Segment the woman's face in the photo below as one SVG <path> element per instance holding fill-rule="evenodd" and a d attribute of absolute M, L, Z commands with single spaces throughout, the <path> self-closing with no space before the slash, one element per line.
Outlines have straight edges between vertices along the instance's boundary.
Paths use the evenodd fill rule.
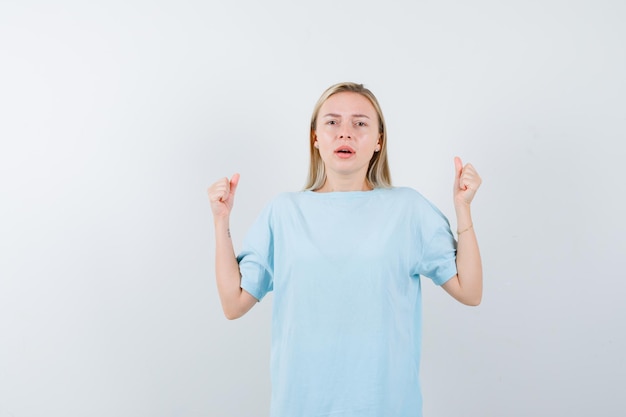
<path fill-rule="evenodd" d="M 368 99 L 360 94 L 351 92 L 341 92 L 333 95 L 326 100 L 319 110 L 315 134 L 315 145 L 318 149 L 328 175 L 338 174 L 342 176 L 361 176 L 365 179 L 370 160 L 375 152 L 380 150 L 378 116 L 375 109 Z"/>

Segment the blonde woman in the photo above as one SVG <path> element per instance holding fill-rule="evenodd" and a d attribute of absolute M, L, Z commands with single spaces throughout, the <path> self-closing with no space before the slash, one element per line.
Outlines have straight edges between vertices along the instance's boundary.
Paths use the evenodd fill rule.
<path fill-rule="evenodd" d="M 419 367 L 421 344 L 421 300 L 420 277 L 428 277 L 461 303 L 478 306 L 482 296 L 482 266 L 469 207 L 481 182 L 475 168 L 456 157 L 453 196 L 458 228 L 458 243 L 454 237 L 445 216 L 419 193 L 409 188 L 392 186 L 387 159 L 387 138 L 384 118 L 376 97 L 361 84 L 340 83 L 325 91 L 314 108 L 311 123 L 309 177 L 305 191 L 280 194 L 265 208 L 247 235 L 240 254 L 235 256 L 229 232 L 229 219 L 239 178 L 238 174 L 217 181 L 208 190 L 216 232 L 216 280 L 224 312 L 229 319 L 238 318 L 247 312 L 270 291 L 274 291 L 271 370 L 272 382 L 271 417 L 319 416 L 340 417 L 421 416 L 422 405 L 419 380 Z"/>

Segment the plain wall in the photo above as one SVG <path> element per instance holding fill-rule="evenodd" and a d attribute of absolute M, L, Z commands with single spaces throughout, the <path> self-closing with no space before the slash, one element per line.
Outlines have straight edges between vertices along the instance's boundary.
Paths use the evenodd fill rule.
<path fill-rule="evenodd" d="M 624 153 L 626 127 L 626 4 L 622 1 L 323 1 L 300 3 L 288 1 L 33 1 L 1 0 L 0 17 L 0 417 L 77 416 L 268 416 L 271 295 L 242 319 L 230 322 L 223 317 L 214 282 L 213 229 L 206 188 L 219 177 L 242 173 L 231 224 L 236 250 L 260 209 L 278 193 L 302 188 L 308 167 L 308 123 L 314 103 L 327 86 L 346 80 L 364 83 L 377 94 L 388 122 L 390 160 L 394 184 L 414 187 L 441 208 L 455 226 L 451 194 L 454 155 L 474 164 L 484 180 L 472 209 L 484 261 L 485 296 L 480 308 L 462 307 L 429 281 L 424 283 L 424 348 L 421 374 L 427 417 L 623 416 L 622 390 L 626 385 L 624 307 L 626 246 Z"/>

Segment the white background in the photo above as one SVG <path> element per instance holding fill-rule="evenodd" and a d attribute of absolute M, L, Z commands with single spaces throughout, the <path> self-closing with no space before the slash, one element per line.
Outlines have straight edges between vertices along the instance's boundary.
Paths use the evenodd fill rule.
<path fill-rule="evenodd" d="M 426 417 L 622 416 L 625 362 L 624 256 L 626 252 L 624 149 L 626 133 L 626 5 L 622 0 L 568 1 L 320 1 L 298 4 L 292 1 L 55 1 L 1 0 L 0 15 L 0 417 L 69 416 L 267 416 L 269 407 L 269 355 L 271 295 L 238 322 L 223 318 L 213 278 L 213 225 L 205 189 L 217 178 L 242 173 L 231 227 L 237 248 L 260 209 L 277 193 L 303 187 L 308 165 L 308 123 L 314 103 L 325 88 L 339 81 L 364 82 L 379 98 L 389 126 L 390 163 L 395 184 L 415 187 L 442 209 L 455 228 L 452 205 L 453 156 L 473 162 L 485 180 L 472 208 L 484 261 L 485 287 L 483 304 L 477 308 L 462 307 L 429 281 L 424 284 L 424 346 L 422 376 Z"/>

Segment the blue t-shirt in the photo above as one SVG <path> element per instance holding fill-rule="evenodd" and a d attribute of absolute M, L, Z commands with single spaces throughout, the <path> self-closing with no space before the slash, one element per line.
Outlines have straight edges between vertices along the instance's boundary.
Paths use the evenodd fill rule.
<path fill-rule="evenodd" d="M 241 287 L 260 301 L 268 291 L 274 291 L 272 325 L 271 370 L 272 390 L 271 417 L 376 417 L 385 416 L 418 417 L 423 414 L 419 380 L 419 366 L 421 346 L 421 301 L 420 276 L 427 276 L 440 286 L 456 274 L 456 243 L 445 216 L 419 193 L 409 188 L 381 188 L 369 191 L 322 193 L 307 191 L 281 194 L 265 208 L 247 235 L 238 259 L 241 273 Z"/>

